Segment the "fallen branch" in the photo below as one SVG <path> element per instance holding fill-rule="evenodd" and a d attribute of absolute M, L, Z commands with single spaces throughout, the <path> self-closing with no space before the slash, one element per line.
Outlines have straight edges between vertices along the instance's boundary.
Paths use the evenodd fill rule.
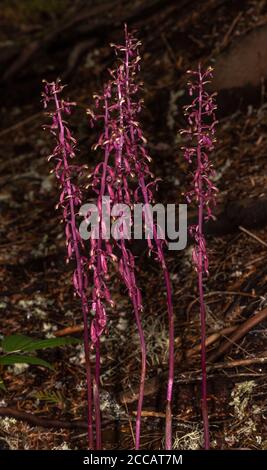
<path fill-rule="evenodd" d="M 220 357 L 224 355 L 243 337 L 253 328 L 267 318 L 267 307 L 261 311 L 254 316 L 250 318 L 241 325 L 230 337 L 225 340 L 219 348 L 208 357 L 208 363 L 216 362 Z"/>
<path fill-rule="evenodd" d="M 71 335 L 76 333 L 83 332 L 84 328 L 82 324 L 77 325 L 71 326 L 62 329 L 55 332 L 55 336 L 57 337 L 61 337 Z"/>
<path fill-rule="evenodd" d="M 218 350 L 210 355 L 208 359 L 209 363 L 214 362 L 229 349 L 250 330 L 255 326 L 267 318 L 267 308 L 247 320 L 240 326 L 227 327 L 218 332 L 212 333 L 206 340 L 206 345 L 210 345 L 221 337 L 233 332 L 231 336 L 225 340 Z M 263 364 L 267 363 L 267 355 L 259 358 L 252 358 L 237 360 L 219 364 L 211 364 L 207 365 L 207 372 L 210 373 L 212 371 L 243 366 L 243 367 L 255 364 Z M 161 383 L 166 379 L 166 370 L 159 376 L 153 377 L 146 381 L 144 393 L 145 396 L 150 396 L 156 393 L 159 388 Z M 201 380 L 201 376 L 197 377 L 191 375 L 194 374 L 200 374 L 199 369 L 179 374 L 179 378 L 175 377 L 175 384 L 184 383 L 188 383 L 193 381 Z M 138 397 L 137 389 L 133 388 L 131 390 L 123 391 L 119 396 L 119 401 L 123 403 L 132 403 L 136 401 Z M 186 359 L 190 358 L 199 351 L 201 346 L 197 345 L 189 350 L 186 354 Z M 177 355 L 175 359 L 181 361 L 181 355 Z"/>
<path fill-rule="evenodd" d="M 267 243 L 259 237 L 251 232 L 245 228 L 241 226 L 237 227 L 242 231 L 248 235 L 252 238 L 254 239 L 264 246 L 267 247 Z"/>
<path fill-rule="evenodd" d="M 83 26 L 84 31 L 82 31 L 86 36 L 97 37 L 97 33 L 103 30 L 116 27 L 119 28 L 124 21 L 130 22 L 150 14 L 154 11 L 159 11 L 163 8 L 161 0 L 146 0 L 146 2 L 130 2 L 125 4 L 122 0 L 108 0 L 100 3 L 87 5 L 85 8 L 73 7 L 54 28 L 50 28 L 42 37 L 35 40 L 23 47 L 18 55 L 10 65 L 4 72 L 1 80 L 6 81 L 16 77 L 20 72 L 28 69 L 28 65 L 35 62 L 34 57 L 42 51 L 46 49 L 56 42 L 60 38 L 62 42 L 66 37 L 67 33 L 74 32 L 78 33 L 76 29 L 79 25 Z M 183 0 L 186 3 L 190 0 Z"/>
<path fill-rule="evenodd" d="M 88 51 L 93 49 L 93 46 L 94 48 L 96 44 L 96 40 L 97 39 L 93 38 L 92 39 L 79 42 L 75 45 L 69 55 L 67 67 L 66 71 L 63 74 L 63 79 L 66 80 L 70 77 L 73 72 L 78 65 L 81 59 Z"/>
<path fill-rule="evenodd" d="M 217 364 L 213 364 L 207 365 L 208 378 L 211 378 L 210 373 L 215 371 L 234 368 L 239 367 L 246 367 L 257 364 L 267 364 L 267 351 L 260 357 L 256 357 L 244 359 L 240 359 L 221 363 Z M 174 385 L 187 384 L 196 382 L 201 381 L 201 372 L 198 368 L 187 372 L 180 373 L 178 377 L 175 378 Z M 159 376 L 155 377 L 148 380 L 145 386 L 145 396 L 156 394 L 158 392 L 161 382 L 166 379 L 166 371 Z M 120 400 L 127 403 L 131 403 L 135 401 L 138 397 L 134 388 L 131 392 L 122 392 L 120 396 Z M 149 416 L 149 414 L 145 410 L 143 416 Z M 165 414 L 161 414 L 165 416 Z"/>
<path fill-rule="evenodd" d="M 55 428 L 59 429 L 63 428 L 68 429 L 87 429 L 88 425 L 86 421 L 77 420 L 73 421 L 69 421 L 53 419 L 49 419 L 41 418 L 33 414 L 15 409 L 10 407 L 0 407 L 0 416 L 5 417 L 11 417 L 21 421 L 27 422 L 29 424 L 35 426 L 39 426 L 45 428 Z"/>
<path fill-rule="evenodd" d="M 244 297 L 257 298 L 258 296 L 254 294 L 246 292 L 230 290 L 226 291 L 212 291 L 204 294 L 204 298 L 206 299 L 215 295 L 239 296 Z M 186 312 L 187 316 L 187 318 L 189 318 L 191 310 L 196 303 L 199 302 L 199 297 L 197 297 L 189 304 Z"/>
<path fill-rule="evenodd" d="M 234 360 L 229 362 L 219 364 L 209 365 L 208 368 L 209 371 L 214 370 L 227 369 L 237 367 L 244 367 L 249 366 L 255 364 L 263 364 L 267 363 L 267 353 L 266 351 L 266 356 L 243 359 Z"/>
<path fill-rule="evenodd" d="M 87 430 L 88 426 L 87 422 L 82 420 L 76 420 L 70 421 L 53 419 L 49 418 L 41 418 L 31 413 L 26 412 L 18 410 L 14 408 L 8 407 L 0 407 L 0 417 L 9 417 L 21 421 L 28 423 L 29 425 L 47 428 L 63 429 L 78 430 L 83 429 Z M 128 418 L 122 414 L 119 418 L 111 416 L 103 420 L 103 424 L 109 424 L 116 421 L 126 421 Z"/>
<path fill-rule="evenodd" d="M 265 356 L 244 359 L 240 359 L 222 363 L 216 364 L 207 365 L 207 370 L 208 374 L 214 371 L 234 368 L 239 367 L 245 367 L 257 364 L 267 364 L 267 350 Z M 175 380 L 175 384 L 185 384 L 192 383 L 197 381 L 201 381 L 200 370 L 195 370 L 182 374 L 181 377 Z M 208 377 L 209 379 L 209 374 Z"/>
<path fill-rule="evenodd" d="M 27 124 L 37 119 L 43 115 L 43 112 L 38 112 L 20 121 L 9 127 L 4 129 L 0 132 L 0 136 L 1 138 L 6 135 L 15 131 Z"/>
<path fill-rule="evenodd" d="M 212 333 L 211 335 L 206 338 L 206 343 L 205 341 L 206 347 L 207 347 L 211 345 L 219 339 L 226 336 L 227 335 L 234 332 L 237 328 L 237 326 L 230 326 L 232 327 L 227 327 L 222 329 L 222 330 Z M 200 343 L 194 347 L 190 349 L 186 352 L 186 358 L 188 359 L 195 355 L 196 354 L 201 350 L 201 345 Z"/>

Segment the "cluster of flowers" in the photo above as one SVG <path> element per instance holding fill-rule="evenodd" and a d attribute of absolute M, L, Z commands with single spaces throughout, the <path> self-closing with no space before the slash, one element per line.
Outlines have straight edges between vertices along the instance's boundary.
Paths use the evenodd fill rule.
<path fill-rule="evenodd" d="M 87 294 L 88 280 L 86 272 L 87 258 L 84 254 L 84 245 L 77 226 L 76 217 L 82 202 L 82 196 L 80 188 L 75 183 L 75 178 L 79 177 L 83 171 L 84 167 L 71 163 L 75 155 L 76 141 L 72 135 L 68 126 L 64 119 L 64 115 L 70 115 L 71 109 L 76 103 L 64 101 L 60 95 L 64 87 L 59 82 L 45 83 L 42 95 L 45 110 L 51 104 L 53 111 L 48 113 L 52 120 L 52 124 L 43 127 L 48 128 L 56 140 L 56 145 L 52 154 L 48 157 L 48 161 L 54 160 L 54 167 L 50 173 L 54 173 L 59 184 L 60 191 L 59 202 L 56 207 L 61 209 L 65 231 L 67 251 L 67 262 L 74 259 L 75 265 L 73 276 L 73 283 L 75 294 L 80 297 L 83 316 L 84 328 L 84 345 L 86 364 L 88 409 L 88 438 L 90 449 L 93 445 L 92 407 L 90 354 L 89 353 L 90 345 L 88 326 L 88 314 L 89 310 Z"/>
<path fill-rule="evenodd" d="M 188 71 L 191 78 L 188 84 L 189 90 L 189 94 L 192 98 L 191 104 L 185 107 L 185 113 L 188 123 L 188 128 L 180 133 L 186 135 L 189 141 L 187 146 L 183 147 L 185 159 L 193 166 L 192 188 L 188 192 L 186 196 L 188 203 L 195 201 L 198 207 L 198 223 L 189 227 L 190 234 L 194 238 L 195 242 L 192 256 L 194 265 L 198 274 L 198 282 L 200 306 L 201 332 L 201 355 L 202 377 L 202 412 L 204 428 L 204 436 L 205 448 L 209 449 L 209 426 L 208 417 L 207 394 L 206 353 L 205 341 L 206 339 L 206 313 L 204 301 L 203 286 L 203 274 L 209 274 L 209 264 L 205 236 L 203 230 L 203 222 L 213 217 L 212 209 L 215 204 L 215 198 L 217 189 L 213 182 L 213 178 L 215 175 L 213 167 L 209 159 L 209 154 L 214 149 L 215 135 L 215 127 L 217 123 L 215 116 L 216 105 L 214 101 L 215 94 L 209 94 L 206 90 L 205 86 L 209 83 L 212 78 L 212 67 L 202 72 L 200 64 L 197 71 Z"/>
<path fill-rule="evenodd" d="M 64 101 L 60 96 L 63 86 L 59 83 L 46 83 L 43 95 L 44 107 L 53 102 L 52 123 L 49 127 L 56 140 L 56 146 L 51 157 L 55 162 L 54 171 L 61 190 L 58 204 L 62 209 L 67 248 L 67 260 L 75 260 L 73 283 L 75 292 L 81 299 L 84 324 L 84 342 L 86 362 L 88 397 L 88 435 L 90 448 L 101 449 L 101 425 L 99 396 L 100 376 L 100 339 L 107 326 L 107 308 L 113 305 L 109 289 L 109 279 L 110 263 L 115 264 L 131 301 L 140 341 L 141 359 L 140 387 L 136 421 L 135 446 L 139 450 L 140 442 L 141 420 L 146 372 L 146 345 L 142 322 L 143 303 L 137 280 L 135 260 L 127 234 L 112 240 L 106 237 L 103 198 L 109 195 L 110 201 L 109 212 L 115 204 L 122 209 L 117 215 L 123 215 L 123 203 L 132 208 L 130 226 L 133 222 L 134 203 L 150 204 L 153 200 L 157 182 L 149 168 L 150 159 L 138 117 L 143 105 L 139 95 L 141 83 L 137 80 L 140 67 L 139 42 L 125 27 L 125 44 L 112 46 L 118 59 L 114 68 L 110 73 L 110 78 L 101 95 L 95 95 L 95 109 L 88 109 L 91 124 L 100 123 L 103 129 L 94 148 L 100 152 L 102 159 L 89 176 L 89 183 L 96 195 L 99 221 L 98 236 L 90 235 L 90 248 L 87 254 L 77 227 L 76 216 L 82 201 L 81 189 L 73 183 L 85 169 L 70 163 L 75 155 L 75 141 L 63 117 L 69 114 L 74 103 Z M 203 220 L 212 216 L 211 207 L 214 202 L 216 189 L 212 182 L 213 170 L 208 157 L 209 152 L 213 149 L 215 123 L 213 98 L 204 89 L 212 74 L 211 68 L 202 73 L 200 65 L 198 71 L 192 73 L 193 80 L 189 84 L 189 92 L 193 100 L 186 110 L 189 128 L 183 131 L 188 137 L 189 145 L 183 148 L 185 157 L 190 164 L 195 164 L 192 188 L 187 195 L 188 202 L 195 200 L 199 210 L 198 225 L 189 228 L 195 240 L 193 258 L 198 274 L 201 318 L 202 370 L 203 375 L 202 394 L 202 407 L 206 449 L 209 445 L 206 378 L 205 333 L 205 309 L 203 295 L 203 272 L 208 273 L 208 259 L 203 231 Z M 166 449 L 172 449 L 172 416 L 171 407 L 174 376 L 174 318 L 170 278 L 164 255 L 164 240 L 158 237 L 158 228 L 154 221 L 149 220 L 152 231 L 147 239 L 148 251 L 155 256 L 161 267 L 165 283 L 169 326 L 169 368 L 167 392 L 165 443 Z M 90 348 L 94 348 L 96 353 L 95 375 L 92 381 L 90 362 Z M 93 431 L 93 406 L 94 402 L 95 445 Z M 89 297 L 88 277 L 92 280 Z M 124 231 L 125 227 L 118 226 L 118 231 Z M 85 218 L 92 214 L 83 214 Z"/>
<path fill-rule="evenodd" d="M 154 178 L 149 168 L 150 157 L 147 152 L 145 144 L 146 142 L 139 124 L 138 116 L 142 108 L 142 102 L 138 96 L 140 85 L 136 78 L 140 67 L 139 42 L 133 35 L 128 32 L 125 25 L 125 45 L 112 45 L 118 57 L 118 62 L 116 68 L 110 71 L 110 81 L 105 85 L 103 95 L 95 97 L 95 110 L 88 110 L 92 126 L 95 121 L 101 120 L 104 130 L 94 148 L 101 148 L 104 155 L 103 161 L 96 167 L 92 177 L 92 187 L 97 192 L 98 201 L 100 206 L 103 195 L 109 195 L 112 204 L 126 204 L 131 207 L 138 202 L 151 203 L 154 197 L 154 190 L 157 182 Z M 118 249 L 118 266 L 121 277 L 126 287 L 133 306 L 140 342 L 142 360 L 139 397 L 136 424 L 136 448 L 139 448 L 140 440 L 140 429 L 145 377 L 146 373 L 146 350 L 144 334 L 141 321 L 141 313 L 143 309 L 141 294 L 136 278 L 135 259 L 131 251 L 131 247 L 125 236 L 117 239 L 115 243 Z M 170 378 L 168 386 L 168 408 L 166 428 L 166 447 L 171 449 L 171 411 L 170 407 L 172 394 L 174 354 L 173 314 L 170 282 L 163 252 L 163 241 L 158 238 L 156 225 L 151 221 L 153 228 L 153 235 L 147 238 L 149 251 L 154 252 L 162 266 L 166 282 L 170 328 Z M 101 312 L 95 311 L 94 330 L 92 337 L 99 337 L 102 331 Z M 101 251 L 106 261 L 110 255 L 110 244 L 105 249 L 105 254 Z M 101 212 L 104 208 L 100 208 L 100 226 L 102 223 Z M 105 243 L 99 239 L 99 246 Z"/>

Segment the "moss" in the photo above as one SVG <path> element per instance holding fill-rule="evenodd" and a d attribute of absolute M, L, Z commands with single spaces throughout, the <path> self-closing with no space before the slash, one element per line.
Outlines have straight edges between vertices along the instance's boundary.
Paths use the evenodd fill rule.
<path fill-rule="evenodd" d="M 173 446 L 173 449 L 186 450 L 198 450 L 202 448 L 203 444 L 203 432 L 198 429 L 197 425 L 192 431 L 187 433 L 180 437 L 176 436 Z"/>
<path fill-rule="evenodd" d="M 235 385 L 234 389 L 231 394 L 232 400 L 230 403 L 230 406 L 234 406 L 234 411 L 235 415 L 239 420 L 243 420 L 246 417 L 248 409 L 248 405 L 251 398 L 252 392 L 256 385 L 255 381 L 247 381 Z"/>

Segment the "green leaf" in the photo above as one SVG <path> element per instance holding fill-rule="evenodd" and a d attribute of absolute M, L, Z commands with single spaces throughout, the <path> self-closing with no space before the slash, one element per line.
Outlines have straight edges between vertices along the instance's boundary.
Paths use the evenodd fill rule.
<path fill-rule="evenodd" d="M 37 399 L 48 402 L 50 404 L 64 404 L 65 399 L 61 393 L 62 392 L 56 391 L 37 391 L 33 396 Z"/>
<path fill-rule="evenodd" d="M 9 336 L 5 336 L 3 340 L 1 345 L 2 347 L 5 352 L 10 352 L 19 351 L 25 349 L 29 345 L 32 343 L 33 339 L 29 337 L 22 335 L 13 335 Z"/>
<path fill-rule="evenodd" d="M 76 338 L 66 337 L 59 337 L 57 338 L 53 338 L 41 340 L 36 340 L 30 345 L 28 345 L 27 351 L 32 351 L 36 350 L 45 349 L 63 346 L 74 344 L 78 344 L 82 341 Z"/>
<path fill-rule="evenodd" d="M 80 343 L 79 339 L 68 337 L 64 337 L 45 339 L 37 339 L 33 338 L 23 335 L 10 335 L 12 336 L 7 336 L 3 339 L 2 343 L 2 347 L 5 352 L 26 351 L 28 352 L 42 349 L 46 349 L 56 347 Z"/>
<path fill-rule="evenodd" d="M 11 354 L 13 355 L 1 356 L 0 359 L 0 364 L 5 365 L 24 364 L 35 365 L 39 365 L 45 367 L 49 369 L 54 370 L 54 368 L 51 364 L 44 360 L 36 357 L 30 356 L 26 356 L 15 354 Z"/>
<path fill-rule="evenodd" d="M 0 377 L 0 390 L 2 390 L 6 391 L 6 388 L 4 383 L 2 379 Z"/>

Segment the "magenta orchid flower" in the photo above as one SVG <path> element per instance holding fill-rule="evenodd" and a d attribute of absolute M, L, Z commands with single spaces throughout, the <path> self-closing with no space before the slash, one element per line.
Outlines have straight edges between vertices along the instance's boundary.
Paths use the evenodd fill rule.
<path fill-rule="evenodd" d="M 120 111 L 124 118 L 124 125 L 123 129 L 124 141 L 124 150 L 123 154 L 129 168 L 128 172 L 135 186 L 133 193 L 135 203 L 150 204 L 153 200 L 157 182 L 154 178 L 149 168 L 149 164 L 151 160 L 146 148 L 146 140 L 143 135 L 139 120 L 139 115 L 142 109 L 142 101 L 137 97 L 141 86 L 138 82 L 138 73 L 140 69 L 140 59 L 139 48 L 141 44 L 133 35 L 129 33 L 125 24 L 125 44 L 122 46 L 113 45 L 121 63 L 117 73 L 117 81 L 120 85 Z M 169 371 L 167 391 L 166 420 L 165 441 L 166 449 L 172 449 L 172 417 L 171 408 L 174 374 L 174 318 L 170 278 L 165 259 L 163 248 L 165 241 L 158 237 L 158 228 L 152 219 L 149 224 L 153 227 L 153 237 L 148 235 L 147 240 L 149 251 L 154 253 L 162 268 L 165 282 L 167 297 L 167 304 L 169 323 Z M 143 216 L 145 219 L 145 212 Z"/>
<path fill-rule="evenodd" d="M 192 187 L 188 192 L 186 196 L 188 202 L 194 201 L 198 207 L 198 223 L 189 228 L 191 236 L 195 239 L 195 245 L 193 251 L 193 263 L 198 274 L 198 283 L 200 306 L 201 332 L 201 357 L 202 379 L 202 413 L 204 429 L 204 443 L 205 449 L 209 449 L 210 445 L 207 394 L 206 348 L 205 344 L 206 340 L 206 312 L 204 300 L 203 283 L 203 274 L 208 275 L 209 264 L 205 237 L 203 229 L 204 220 L 207 220 L 212 217 L 212 209 L 215 204 L 215 198 L 217 189 L 213 183 L 214 171 L 213 167 L 209 159 L 209 155 L 212 151 L 214 147 L 215 137 L 215 126 L 217 123 L 214 113 L 216 109 L 214 98 L 215 94 L 209 95 L 204 86 L 209 83 L 212 76 L 212 69 L 210 66 L 206 71 L 202 71 L 200 64 L 197 71 L 188 71 L 192 78 L 188 83 L 189 89 L 189 94 L 192 98 L 192 103 L 185 108 L 185 113 L 188 123 L 188 128 L 180 132 L 186 135 L 189 143 L 186 147 L 183 147 L 185 159 L 192 165 L 194 173 L 192 183 Z"/>
<path fill-rule="evenodd" d="M 75 264 L 73 276 L 73 283 L 75 294 L 80 298 L 83 317 L 84 329 L 84 346 L 86 365 L 87 389 L 88 413 L 88 440 L 89 448 L 93 449 L 92 405 L 92 396 L 91 373 L 89 346 L 88 315 L 88 310 L 87 289 L 88 281 L 86 271 L 87 258 L 83 255 L 84 249 L 83 242 L 77 226 L 76 216 L 82 201 L 82 196 L 79 187 L 75 185 L 74 180 L 83 171 L 83 167 L 72 163 L 75 153 L 76 142 L 63 116 L 71 115 L 71 108 L 76 105 L 61 98 L 61 93 L 64 87 L 59 82 L 45 83 L 43 95 L 43 107 L 47 108 L 50 103 L 53 109 L 49 114 L 52 119 L 52 124 L 44 127 L 49 128 L 56 141 L 56 145 L 53 152 L 47 159 L 54 161 L 54 168 L 50 171 L 55 174 L 61 192 L 59 198 L 59 202 L 57 208 L 61 207 L 65 230 L 67 253 L 67 262 L 73 260 Z"/>

